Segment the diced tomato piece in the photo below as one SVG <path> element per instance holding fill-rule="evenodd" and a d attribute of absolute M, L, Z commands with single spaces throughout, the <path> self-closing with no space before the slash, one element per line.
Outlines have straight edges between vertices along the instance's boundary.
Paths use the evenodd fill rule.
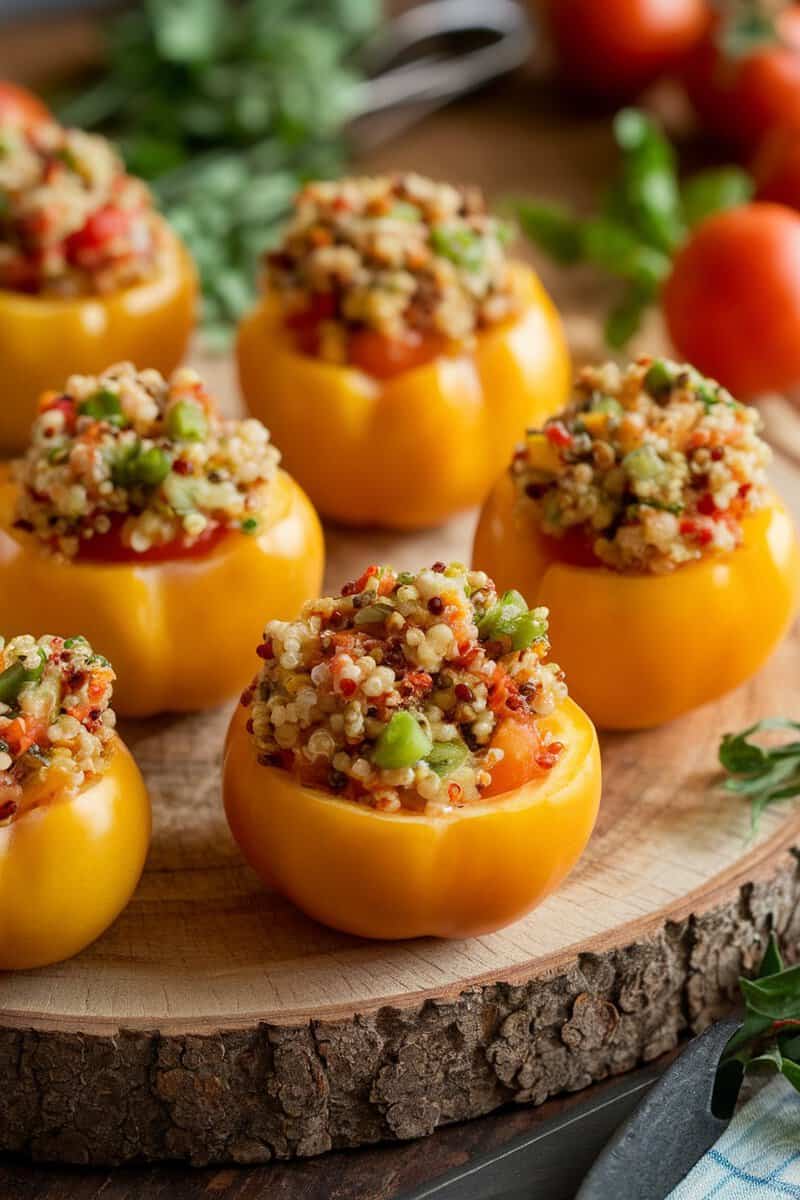
<path fill-rule="evenodd" d="M 198 559 L 206 556 L 231 532 L 226 526 L 211 526 L 191 542 L 181 539 L 155 546 L 143 552 L 137 552 L 122 542 L 121 533 L 124 516 L 112 516 L 112 527 L 107 533 L 94 535 L 91 539 L 81 539 L 77 557 L 78 561 L 106 563 L 157 563 L 175 560 Z"/>
<path fill-rule="evenodd" d="M 107 205 L 91 215 L 82 228 L 66 239 L 65 245 L 68 258 L 73 261 L 87 254 L 93 254 L 103 249 L 108 243 L 117 238 L 126 236 L 137 213 Z"/>
<path fill-rule="evenodd" d="M 551 444 L 558 447 L 565 448 L 572 445 L 573 438 L 563 423 L 559 421 L 555 421 L 547 424 L 545 428 L 545 435 Z"/>
<path fill-rule="evenodd" d="M 503 757 L 491 771 L 492 782 L 482 794 L 487 798 L 517 789 L 542 772 L 540 763 L 541 743 L 533 718 L 511 716 L 501 720 L 496 729 L 490 748 L 503 750 Z"/>

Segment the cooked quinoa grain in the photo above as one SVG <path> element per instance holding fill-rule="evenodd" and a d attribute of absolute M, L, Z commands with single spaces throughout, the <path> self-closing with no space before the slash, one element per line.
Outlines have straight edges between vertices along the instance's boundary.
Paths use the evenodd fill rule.
<path fill-rule="evenodd" d="M 438 816 L 480 799 L 492 782 L 492 769 L 504 754 L 491 743 L 499 724 L 508 719 L 523 722 L 535 743 L 537 766 L 543 773 L 554 765 L 561 748 L 538 729 L 535 718 L 550 715 L 567 694 L 562 671 L 547 658 L 547 609 L 529 610 L 520 594 L 510 591 L 499 598 L 489 577 L 458 564 L 438 563 L 415 574 L 372 565 L 339 595 L 306 603 L 297 622 L 270 621 L 258 650 L 263 668 L 242 699 L 260 762 L 287 770 L 308 785 L 387 812 L 416 811 Z"/>
<path fill-rule="evenodd" d="M 280 457 L 259 421 L 223 419 L 198 374 L 189 368 L 178 368 L 167 381 L 156 370 L 140 370 L 125 362 L 111 367 L 100 376 L 72 376 L 63 391 L 46 394 L 33 427 L 31 447 L 14 469 L 21 486 L 16 515 L 16 526 L 35 533 L 49 549 L 71 558 L 93 538 L 111 534 L 136 555 L 178 541 L 188 546 L 228 527 L 255 535 Z"/>
<path fill-rule="evenodd" d="M 120 157 L 105 138 L 46 122 L 29 128 L 14 125 L 0 126 L 0 288 L 31 293 L 65 296 L 107 294 L 156 275 L 165 253 L 163 228 L 155 221 L 151 195 L 143 182 L 126 174 Z"/>
<path fill-rule="evenodd" d="M 327 359 L 342 362 L 348 358 L 348 335 L 355 330 L 373 330 L 393 340 L 423 334 L 462 342 L 480 328 L 507 318 L 516 308 L 505 251 L 506 227 L 488 214 L 480 192 L 436 183 L 415 174 L 309 183 L 297 196 L 294 215 L 280 248 L 266 257 L 268 284 L 281 295 L 289 320 L 305 338 L 305 348 Z"/>
<path fill-rule="evenodd" d="M 85 638 L 35 637 L 25 634 L 7 642 L 0 636 L 0 825 L 14 819 L 37 794 L 43 794 L 42 784 L 55 784 L 59 794 L 72 795 L 88 780 L 105 770 L 116 718 L 110 706 L 114 673 L 108 662 L 94 652 Z"/>
<path fill-rule="evenodd" d="M 642 357 L 623 371 L 614 364 L 584 369 L 578 377 L 574 401 L 558 416 L 551 418 L 542 429 L 530 431 L 511 468 L 520 504 L 533 511 L 543 531 L 554 538 L 580 534 L 599 561 L 619 571 L 663 573 L 715 551 L 732 551 L 742 540 L 742 518 L 766 504 L 769 449 L 759 435 L 760 419 L 756 410 L 736 402 L 725 389 L 688 366 Z"/>

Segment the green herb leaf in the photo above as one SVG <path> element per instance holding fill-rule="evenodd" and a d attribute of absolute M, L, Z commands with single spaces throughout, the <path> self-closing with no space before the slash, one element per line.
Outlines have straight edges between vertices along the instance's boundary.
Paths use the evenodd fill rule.
<path fill-rule="evenodd" d="M 766 747 L 749 740 L 755 735 L 773 731 L 789 731 L 800 732 L 800 723 L 786 718 L 764 719 L 736 734 L 727 733 L 722 738 L 719 750 L 719 759 L 723 768 L 732 777 L 725 781 L 725 789 L 730 792 L 749 796 L 751 802 L 752 824 L 757 829 L 761 813 L 771 804 L 800 794 L 800 740 Z"/>
<path fill-rule="evenodd" d="M 743 169 L 732 166 L 708 169 L 692 176 L 683 187 L 681 195 L 684 217 L 690 228 L 712 214 L 747 203 L 754 195 L 754 183 L 752 177 Z"/>
<path fill-rule="evenodd" d="M 583 247 L 580 222 L 563 209 L 556 206 L 527 202 L 519 204 L 516 208 L 516 215 L 523 232 L 538 246 L 558 262 L 564 264 L 576 263 L 581 259 Z"/>

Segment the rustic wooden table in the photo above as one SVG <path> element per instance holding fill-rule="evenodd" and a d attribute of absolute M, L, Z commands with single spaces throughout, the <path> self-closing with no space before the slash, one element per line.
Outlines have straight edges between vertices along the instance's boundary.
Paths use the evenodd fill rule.
<path fill-rule="evenodd" d="M 253 1168 L 190 1169 L 181 1167 L 127 1168 L 112 1172 L 36 1167 L 21 1163 L 0 1163 L 0 1196 L 23 1200 L 133 1200 L 138 1197 L 189 1199 L 207 1195 L 226 1200 L 265 1197 L 276 1200 L 302 1197 L 306 1200 L 393 1200 L 452 1169 L 504 1146 L 564 1112 L 587 1103 L 587 1092 L 535 1108 L 508 1110 L 462 1125 L 451 1126 L 420 1142 L 324 1156 L 310 1161 Z M 536 192 L 570 202 L 584 203 L 608 172 L 614 157 L 607 117 L 565 107 L 546 85 L 522 75 L 495 88 L 436 113 L 387 145 L 363 151 L 360 164 L 365 169 L 414 168 L 439 177 L 474 180 L 495 196 Z M 65 63 L 93 55 L 95 30 L 90 22 L 48 22 L 45 40 L 40 26 L 3 32 L 0 42 L 0 74 L 35 82 L 51 69 L 54 41 Z M 607 301 L 607 287 L 584 270 L 563 273 L 538 260 L 537 265 L 563 312 L 572 348 L 578 360 L 602 352 L 597 316 Z M 800 504 L 800 489 L 790 457 L 780 456 L 775 468 L 779 487 Z M 664 339 L 657 317 L 652 317 L 637 343 L 652 348 Z M 789 450 L 795 436 L 779 406 L 776 417 Z M 457 530 L 462 539 L 474 517 L 467 515 Z M 221 379 L 228 368 L 219 364 Z"/>

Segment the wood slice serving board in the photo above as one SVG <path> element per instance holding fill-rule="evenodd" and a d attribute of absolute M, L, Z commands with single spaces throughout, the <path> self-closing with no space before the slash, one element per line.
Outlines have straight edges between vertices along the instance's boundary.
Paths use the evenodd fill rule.
<path fill-rule="evenodd" d="M 753 968 L 770 927 L 792 948 L 800 942 L 800 812 L 788 805 L 766 812 L 758 835 L 750 838 L 747 806 L 715 788 L 718 735 L 769 714 L 796 712 L 800 659 L 800 629 L 796 629 L 758 678 L 727 698 L 656 731 L 603 738 L 605 788 L 599 823 L 585 856 L 560 891 L 527 918 L 500 932 L 468 941 L 369 942 L 328 931 L 262 887 L 240 858 L 226 827 L 219 795 L 221 742 L 230 710 L 128 725 L 123 731 L 151 786 L 155 815 L 153 846 L 144 876 L 131 904 L 106 935 L 73 961 L 0 979 L 0 1148 L 48 1159 L 109 1164 L 136 1158 L 253 1162 L 430 1133 L 438 1124 L 486 1112 L 509 1100 L 538 1102 L 649 1060 L 671 1048 L 684 1030 L 700 1028 L 733 1005 L 738 974 Z M 399 568 L 468 553 L 473 518 L 462 518 L 445 529 L 407 538 L 328 531 L 329 583 L 334 587 L 372 561 L 390 560 Z"/>

